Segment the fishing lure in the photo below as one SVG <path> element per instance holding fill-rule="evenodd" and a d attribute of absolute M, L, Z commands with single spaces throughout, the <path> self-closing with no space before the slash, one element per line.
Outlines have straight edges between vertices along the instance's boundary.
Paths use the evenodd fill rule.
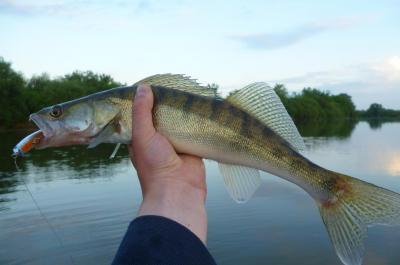
<path fill-rule="evenodd" d="M 27 152 L 29 152 L 34 146 L 38 144 L 43 137 L 44 137 L 42 131 L 39 130 L 27 136 L 20 141 L 13 149 L 13 153 L 12 155 L 15 159 L 20 156 L 25 156 Z"/>

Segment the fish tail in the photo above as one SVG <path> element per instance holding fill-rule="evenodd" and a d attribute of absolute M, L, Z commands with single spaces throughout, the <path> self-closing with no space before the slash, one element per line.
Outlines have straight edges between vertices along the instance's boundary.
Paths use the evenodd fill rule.
<path fill-rule="evenodd" d="M 323 203 L 319 203 L 319 207 L 322 218 L 337 254 L 342 262 L 347 265 L 361 265 L 364 251 L 364 241 L 366 237 L 367 227 L 375 225 L 400 225 L 400 194 L 376 186 L 357 179 L 342 175 L 338 175 L 335 196 L 330 200 Z"/>

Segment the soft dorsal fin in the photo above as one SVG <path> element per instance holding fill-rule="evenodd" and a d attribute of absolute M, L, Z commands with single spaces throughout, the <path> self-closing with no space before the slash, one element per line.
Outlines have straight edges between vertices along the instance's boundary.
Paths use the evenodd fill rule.
<path fill-rule="evenodd" d="M 183 91 L 210 97 L 217 97 L 217 90 L 213 88 L 207 86 L 201 86 L 195 79 L 191 79 L 189 76 L 185 76 L 180 74 L 171 74 L 157 74 L 143 79 L 133 84 L 136 85 L 143 83 L 151 85 L 163 86 L 164 87 L 176 89 Z"/>
<path fill-rule="evenodd" d="M 245 87 L 230 94 L 225 100 L 230 103 L 254 116 L 266 125 L 276 133 L 290 143 L 292 147 L 299 151 L 305 149 L 304 142 L 293 121 L 289 115 L 280 99 L 273 89 L 264 82 L 256 82 L 258 83 L 253 83 Z"/>
<path fill-rule="evenodd" d="M 218 163 L 220 171 L 224 181 L 225 186 L 228 192 L 232 199 L 239 203 L 244 203 L 249 200 L 260 185 L 261 184 L 261 180 L 259 172 L 257 169 L 242 166 L 220 163 Z"/>

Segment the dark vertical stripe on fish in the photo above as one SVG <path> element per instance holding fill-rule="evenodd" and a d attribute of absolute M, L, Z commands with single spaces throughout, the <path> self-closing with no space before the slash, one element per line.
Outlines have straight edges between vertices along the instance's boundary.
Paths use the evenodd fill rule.
<path fill-rule="evenodd" d="M 192 106 L 193 106 L 194 100 L 194 96 L 188 93 L 187 95 L 186 93 L 186 98 L 185 102 L 183 106 L 183 111 L 189 112 Z"/>
<path fill-rule="evenodd" d="M 221 103 L 217 100 L 212 100 L 211 103 L 211 113 L 209 117 L 210 120 L 217 120 L 219 115 L 217 114 L 219 114 L 219 110 Z"/>
<path fill-rule="evenodd" d="M 160 102 L 164 99 L 165 99 L 167 91 L 163 88 L 158 86 L 152 86 L 151 85 L 154 96 L 155 102 Z"/>
<path fill-rule="evenodd" d="M 248 114 L 243 112 L 242 114 L 241 121 L 241 128 L 240 130 L 242 135 L 248 137 L 250 133 L 250 118 Z"/>
<path fill-rule="evenodd" d="M 237 109 L 233 106 L 232 105 L 228 105 L 226 109 L 226 117 L 224 123 L 228 127 L 234 124 L 234 123 L 237 119 L 237 115 L 238 115 Z"/>

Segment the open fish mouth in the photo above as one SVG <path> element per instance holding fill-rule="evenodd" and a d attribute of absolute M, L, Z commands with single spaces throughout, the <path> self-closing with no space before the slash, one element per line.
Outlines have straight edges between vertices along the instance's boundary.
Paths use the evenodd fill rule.
<path fill-rule="evenodd" d="M 54 134 L 52 128 L 36 114 L 31 114 L 29 118 L 30 121 L 33 121 L 43 134 L 44 138 L 47 139 L 51 138 L 53 135 Z"/>

